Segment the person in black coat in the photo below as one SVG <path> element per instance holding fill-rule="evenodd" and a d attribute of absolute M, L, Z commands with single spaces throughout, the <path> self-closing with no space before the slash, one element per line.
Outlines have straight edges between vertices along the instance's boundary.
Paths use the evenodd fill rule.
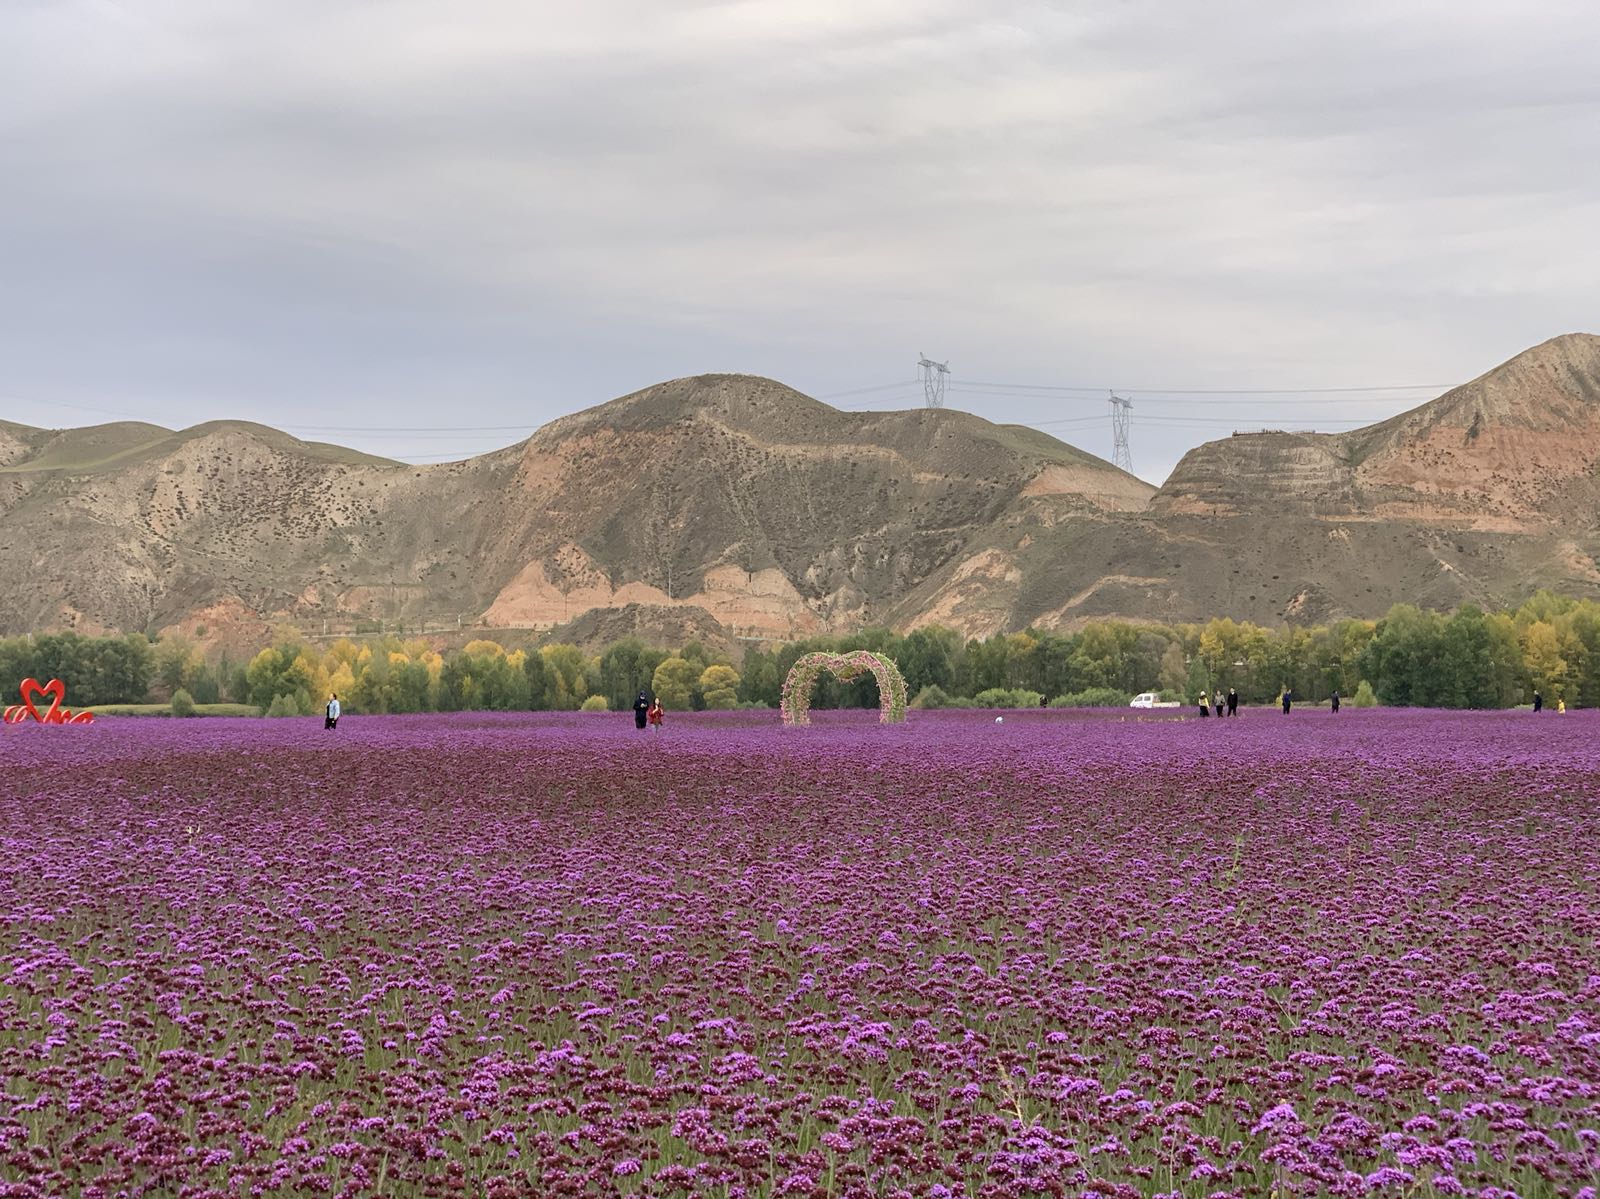
<path fill-rule="evenodd" d="M 633 706 L 637 730 L 642 730 L 646 729 L 647 716 L 650 705 L 647 692 L 641 689 Z"/>
<path fill-rule="evenodd" d="M 1336 689 L 1331 692 L 1330 701 L 1331 713 L 1337 713 L 1340 709 L 1340 696 L 1338 690 Z"/>
<path fill-rule="evenodd" d="M 1226 700 L 1227 708 L 1227 716 L 1232 717 L 1237 717 L 1238 698 L 1236 689 L 1230 687 Z"/>
<path fill-rule="evenodd" d="M 1542 710 L 1543 702 L 1542 692 L 1535 690 L 1533 694 L 1533 699 L 1532 708 L 1536 714 Z"/>
<path fill-rule="evenodd" d="M 1286 684 L 1282 694 L 1282 713 L 1289 714 L 1291 710 L 1292 698 L 1292 691 Z"/>

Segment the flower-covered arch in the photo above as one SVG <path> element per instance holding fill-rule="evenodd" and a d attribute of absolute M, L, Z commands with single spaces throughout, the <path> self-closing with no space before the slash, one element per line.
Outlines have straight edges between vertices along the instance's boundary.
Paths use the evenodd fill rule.
<path fill-rule="evenodd" d="M 850 681 L 869 671 L 876 677 L 879 691 L 880 723 L 896 723 L 904 721 L 907 707 L 907 685 L 896 664 L 884 655 L 863 650 L 838 654 L 822 652 L 807 654 L 798 659 L 787 675 L 782 691 L 781 708 L 783 722 L 788 725 L 809 725 L 810 704 L 816 681 L 822 671 L 828 671 L 841 681 Z"/>

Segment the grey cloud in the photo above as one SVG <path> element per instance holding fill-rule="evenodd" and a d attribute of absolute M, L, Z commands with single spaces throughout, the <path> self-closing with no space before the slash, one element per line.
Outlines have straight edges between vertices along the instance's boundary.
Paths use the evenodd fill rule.
<path fill-rule="evenodd" d="M 106 406 L 169 422 L 227 413 L 292 424 L 407 425 L 446 402 L 482 415 L 473 424 L 532 423 L 677 373 L 744 368 L 825 393 L 906 376 L 918 350 L 950 358 L 963 378 L 1133 386 L 1314 386 L 1464 379 L 1536 340 L 1593 322 L 1600 87 L 1592 68 L 1600 29 L 1587 4 L 1363 0 L 1340 5 L 1142 0 L 1067 5 L 975 0 L 704 4 L 609 0 L 579 5 L 332 0 L 65 0 L 0 8 L 0 73 L 14 102 L 0 111 L 0 395 Z M 1157 479 L 1188 444 L 1239 425 L 1334 420 L 1332 406 L 1193 405 L 1189 426 L 1155 399 L 1136 413 L 1136 462 Z M 1093 401 L 1033 401 L 967 392 L 968 406 L 999 420 L 1094 416 Z M 347 439 L 388 453 L 478 448 L 479 442 L 410 445 L 376 433 Z M 1106 431 L 1091 424 L 1061 429 L 1088 449 L 1108 452 Z M 1410 396 L 1348 407 L 1348 419 L 1393 411 Z"/>

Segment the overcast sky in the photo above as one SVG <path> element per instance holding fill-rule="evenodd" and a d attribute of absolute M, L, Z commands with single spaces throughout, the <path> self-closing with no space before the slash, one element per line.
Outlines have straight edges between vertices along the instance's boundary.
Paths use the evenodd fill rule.
<path fill-rule="evenodd" d="M 1135 470 L 1158 482 L 1188 446 L 1242 426 L 1341 428 L 1428 399 L 1429 391 L 1259 396 L 1154 395 L 1150 391 L 1455 384 L 1554 334 L 1600 328 L 1600 13 L 1592 0 L 1407 0 L 1013 3 L 1008 0 L 809 0 L 706 4 L 665 0 L 0 0 L 0 415 L 34 424 L 70 426 L 128 415 L 171 426 L 238 416 L 416 461 L 501 446 L 546 420 L 672 376 L 722 370 L 771 375 L 819 397 L 903 382 L 834 401 L 852 407 L 920 404 L 918 352 L 951 362 L 949 403 L 994 419 L 1031 422 L 1110 457 L 1103 387 L 1133 395 Z"/>

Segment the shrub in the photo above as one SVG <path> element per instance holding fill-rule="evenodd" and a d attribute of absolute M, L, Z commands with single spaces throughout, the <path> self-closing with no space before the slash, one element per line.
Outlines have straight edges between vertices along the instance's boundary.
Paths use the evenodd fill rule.
<path fill-rule="evenodd" d="M 921 710 L 930 710 L 947 708 L 959 706 L 958 702 L 937 685 L 930 684 L 923 687 L 912 701 L 909 707 Z"/>
<path fill-rule="evenodd" d="M 1366 679 L 1360 681 L 1354 697 L 1350 700 L 1351 706 L 1358 708 L 1368 708 L 1378 706 L 1378 701 L 1371 685 Z"/>
<path fill-rule="evenodd" d="M 284 693 L 274 697 L 264 714 L 269 717 L 291 717 L 301 715 L 295 695 Z"/>
<path fill-rule="evenodd" d="M 719 688 L 704 692 L 703 696 L 704 708 L 708 710 L 734 710 L 738 705 L 737 692 L 731 688 Z"/>
<path fill-rule="evenodd" d="M 1040 692 L 1023 689 L 990 688 L 974 696 L 972 702 L 974 706 L 982 708 L 1038 708 L 1040 699 Z"/>
<path fill-rule="evenodd" d="M 595 694 L 586 698 L 580 706 L 580 710 L 584 712 L 601 712 L 609 710 L 608 699 L 603 695 Z"/>
<path fill-rule="evenodd" d="M 1128 706 L 1133 696 L 1114 688 L 1098 687 L 1056 697 L 1049 705 L 1053 708 L 1112 708 Z"/>
<path fill-rule="evenodd" d="M 189 691 L 180 688 L 173 693 L 171 700 L 171 715 L 175 717 L 190 717 L 195 715 L 195 702 Z"/>

